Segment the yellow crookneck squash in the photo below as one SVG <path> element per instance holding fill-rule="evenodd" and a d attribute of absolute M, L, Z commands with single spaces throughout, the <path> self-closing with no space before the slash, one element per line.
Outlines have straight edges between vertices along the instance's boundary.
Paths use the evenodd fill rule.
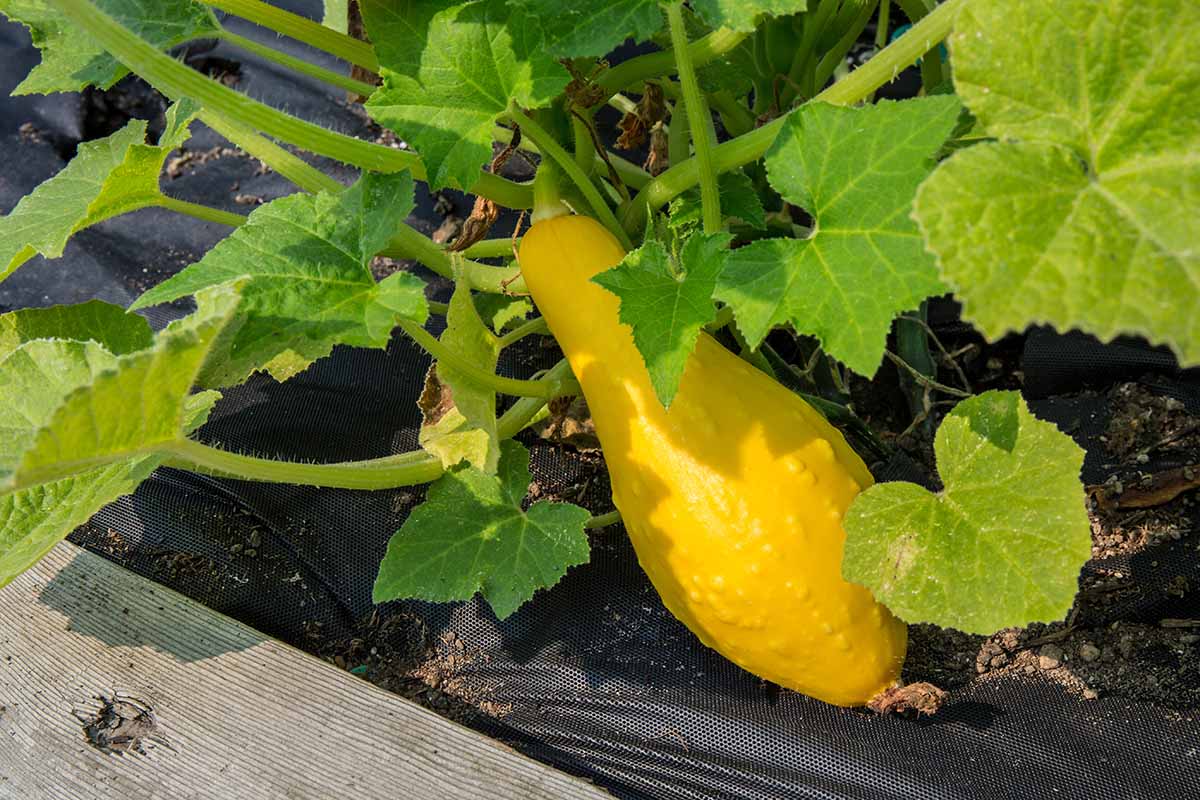
<path fill-rule="evenodd" d="M 584 216 L 563 215 L 537 221 L 520 242 L 519 261 L 524 280 L 580 382 L 589 405 L 611 477 L 613 497 L 643 567 L 668 609 L 705 643 L 750 672 L 826 702 L 846 706 L 861 705 L 896 682 L 905 654 L 907 629 L 863 587 L 842 579 L 843 515 L 853 498 L 873 481 L 868 469 L 836 429 L 800 398 L 701 333 L 669 411 L 659 403 L 629 328 L 619 322 L 619 299 L 590 280 L 620 262 L 626 252 L 599 222 Z"/>

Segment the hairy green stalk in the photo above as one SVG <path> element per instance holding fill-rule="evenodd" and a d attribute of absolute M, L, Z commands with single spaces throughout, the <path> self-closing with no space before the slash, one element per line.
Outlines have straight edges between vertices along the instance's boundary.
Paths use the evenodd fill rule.
<path fill-rule="evenodd" d="M 702 205 L 702 216 L 704 232 L 708 234 L 720 232 L 722 219 L 716 173 L 714 169 L 712 151 L 716 144 L 716 137 L 706 99 L 700 89 L 688 48 L 688 43 L 681 1 L 667 5 L 667 18 L 693 144 L 697 163 Z"/>
<path fill-rule="evenodd" d="M 200 0 L 206 4 L 300 41 L 336 57 L 377 73 L 380 66 L 371 45 L 306 18 L 257 0 Z"/>
<path fill-rule="evenodd" d="M 222 28 L 218 37 L 242 49 L 297 72 L 357 94 L 367 96 L 373 93 L 376 87 L 372 85 L 310 63 Z"/>
<path fill-rule="evenodd" d="M 608 70 L 597 79 L 596 83 L 611 96 L 627 88 L 636 86 L 646 80 L 671 74 L 676 67 L 676 57 L 671 51 L 661 51 L 635 57 L 619 64 Z M 699 67 L 716 59 L 733 50 L 749 36 L 749 32 L 737 32 L 722 28 L 699 39 L 689 45 L 688 51 L 693 67 Z"/>
<path fill-rule="evenodd" d="M 632 249 L 631 241 L 623 230 L 609 206 L 590 179 L 580 168 L 572 156 L 543 128 L 532 119 L 514 106 L 507 112 L 509 117 L 521 127 L 523 134 L 533 140 L 545 157 L 553 159 L 562 170 L 575 184 L 587 200 L 596 218 L 612 232 L 626 249 Z"/>
<path fill-rule="evenodd" d="M 570 379 L 550 382 L 543 380 L 524 380 L 504 377 L 481 368 L 472 361 L 443 344 L 417 323 L 402 319 L 397 322 L 403 331 L 435 359 L 465 374 L 473 381 L 500 393 L 521 397 L 533 397 L 548 400 L 564 395 L 579 394 L 579 385 Z"/>
<path fill-rule="evenodd" d="M 208 222 L 213 222 L 232 227 L 238 227 L 246 222 L 247 216 L 175 198 L 161 194 L 154 204 L 162 208 Z"/>
<path fill-rule="evenodd" d="M 850 105 L 858 102 L 893 79 L 900 70 L 910 65 L 949 34 L 958 11 L 971 0 L 947 0 L 915 25 L 906 33 L 846 77 L 816 95 L 811 102 L 824 102 L 836 105 Z M 698 160 L 692 158 L 672 166 L 645 186 L 624 210 L 623 221 L 627 231 L 640 231 L 650 208 L 658 208 L 699 182 L 700 174 Z M 748 133 L 717 145 L 713 150 L 713 168 L 718 172 L 731 170 L 760 159 L 774 140 L 786 119 L 786 114 Z"/>

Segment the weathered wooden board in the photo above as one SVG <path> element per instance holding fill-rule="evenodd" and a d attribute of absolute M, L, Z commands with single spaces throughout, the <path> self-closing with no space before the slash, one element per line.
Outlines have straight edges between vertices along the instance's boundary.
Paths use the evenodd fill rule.
<path fill-rule="evenodd" d="M 451 722 L 76 547 L 64 542 L 37 566 L 0 591 L 0 798 L 94 800 L 98 798 L 249 799 L 488 798 L 600 798 L 609 796 L 596 787 L 528 759 L 487 738 Z M 107 754 L 90 743 L 76 714 L 98 710 L 97 695 L 115 692 L 151 706 L 163 742 L 146 744 L 144 753 Z"/>

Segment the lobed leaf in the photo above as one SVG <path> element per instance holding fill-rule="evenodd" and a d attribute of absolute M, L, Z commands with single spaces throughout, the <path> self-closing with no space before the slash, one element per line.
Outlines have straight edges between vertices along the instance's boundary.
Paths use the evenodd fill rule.
<path fill-rule="evenodd" d="M 805 11 L 807 6 L 806 0 L 693 0 L 692 5 L 698 15 L 713 28 L 725 27 L 738 31 L 753 31 L 762 17 L 781 16 Z"/>
<path fill-rule="evenodd" d="M 891 322 L 899 313 L 914 308 L 927 297 L 945 290 L 908 214 L 918 185 L 930 171 L 932 158 L 956 124 L 960 105 L 954 97 L 940 96 L 854 108 L 809 103 L 791 114 L 766 156 L 768 179 L 786 200 L 809 211 L 815 221 L 808 239 L 764 239 L 731 252 L 714 297 L 732 306 L 739 328 L 751 347 L 757 347 L 773 326 L 790 322 L 799 332 L 817 336 L 826 352 L 861 374 L 872 375 L 881 363 Z"/>
<path fill-rule="evenodd" d="M 197 375 L 223 330 L 232 323 L 238 299 L 235 287 L 209 291 L 198 297 L 198 312 L 165 328 L 147 347 L 116 355 L 97 342 L 34 338 L 19 342 L 0 359 L 0 587 L 29 567 L 70 532 L 106 504 L 131 491 L 162 462 L 161 448 L 182 438 L 203 423 L 218 395 L 214 392 L 190 393 Z M 88 303 L 75 315 L 70 306 L 36 318 L 22 311 L 0 317 L 9 344 L 40 326 L 46 332 L 58 321 L 93 318 L 104 322 L 90 330 L 108 331 L 110 340 L 132 347 L 136 323 L 112 323 L 111 314 Z"/>
<path fill-rule="evenodd" d="M 168 109 L 167 127 L 158 145 L 145 145 L 146 122 L 134 119 L 110 136 L 80 144 L 76 156 L 58 173 L 45 181 L 20 200 L 10 213 L 0 218 L 0 282 L 38 253 L 49 259 L 60 257 L 70 237 L 79 230 L 108 218 L 154 204 L 160 196 L 159 177 L 165 157 L 189 137 L 188 127 L 198 108 L 187 99 Z"/>
<path fill-rule="evenodd" d="M 419 442 L 424 449 L 438 457 L 444 466 L 451 467 L 464 460 L 485 473 L 495 474 L 500 456 L 500 446 L 497 428 L 495 391 L 490 387 L 481 385 L 448 363 L 439 362 L 435 365 L 436 373 L 430 377 L 448 387 L 451 404 L 446 404 L 444 396 L 436 409 L 437 420 L 426 413 L 426 423 L 420 431 Z M 468 283 L 460 279 L 451 300 L 447 314 L 447 327 L 440 339 L 441 343 L 477 367 L 494 372 L 501 349 L 498 341 L 485 326 L 474 305 Z"/>
<path fill-rule="evenodd" d="M 41 51 L 42 60 L 11 94 L 74 92 L 91 85 L 107 90 L 129 70 L 104 50 L 89 34 L 71 23 L 52 3 L 45 0 L 0 0 L 0 13 L 28 27 L 33 42 Z M 194 0 L 92 0 L 96 7 L 161 51 L 189 41 L 216 36 L 221 29 L 210 8 Z"/>
<path fill-rule="evenodd" d="M 385 348 L 398 316 L 424 323 L 428 313 L 423 281 L 408 272 L 397 272 L 377 283 L 368 265 L 413 208 L 413 181 L 408 172 L 385 175 L 368 173 L 348 189 L 337 193 L 297 194 L 277 199 L 256 209 L 241 226 L 195 263 L 141 295 L 131 308 L 147 307 L 235 281 L 241 281 L 243 323 L 222 342 L 220 355 L 209 362 L 200 376 L 201 385 L 216 387 L 239 383 L 256 370 L 265 368 L 282 381 L 329 353 L 335 344 Z"/>
<path fill-rule="evenodd" d="M 1063 619 L 1077 593 L 1079 572 L 1091 554 L 1091 533 L 1080 476 L 1084 451 L 1052 424 L 1034 418 L 1017 392 L 992 391 L 960 402 L 944 420 L 934 439 L 937 466 L 946 489 L 936 495 L 915 484 L 896 482 L 876 484 L 857 497 L 845 516 L 846 539 L 843 568 L 846 579 L 869 587 L 878 599 L 907 622 L 928 622 L 970 633 L 990 634 L 1002 628 Z"/>
<path fill-rule="evenodd" d="M 553 56 L 564 57 L 603 56 L 628 39 L 640 42 L 648 40 L 663 27 L 664 18 L 658 0 L 612 0 L 606 3 L 598 3 L 591 0 L 509 0 L 509 5 L 527 12 L 532 19 L 532 24 L 544 32 L 546 47 Z"/>
<path fill-rule="evenodd" d="M 491 159 L 495 121 L 514 103 L 531 109 L 549 104 L 570 81 L 566 70 L 543 48 L 542 29 L 522 13 L 509 9 L 503 0 L 482 0 L 443 8 L 428 18 L 425 43 L 418 57 L 411 54 L 394 58 L 398 71 L 383 65 L 383 84 L 365 104 L 372 118 L 404 137 L 424 159 L 431 188 L 471 186 L 481 167 Z"/>
<path fill-rule="evenodd" d="M 450 471 L 430 486 L 426 501 L 412 511 L 407 520 L 389 542 L 372 594 L 375 603 L 413 597 L 436 602 L 467 599 L 480 591 L 499 618 L 506 618 L 538 590 L 556 584 L 569 567 L 587 562 L 589 555 L 588 539 L 584 528 L 589 512 L 572 504 L 537 501 L 525 511 L 520 507 L 530 480 L 528 451 L 514 440 L 503 441 L 497 476 L 492 476 L 466 464 Z"/>
<path fill-rule="evenodd" d="M 708 235 L 696 233 L 687 239 L 680 254 L 677 267 L 663 243 L 651 240 L 627 255 L 617 267 L 598 275 L 592 280 L 620 298 L 620 321 L 631 328 L 635 343 L 644 360 L 657 396 L 664 407 L 669 407 L 676 393 L 686 365 L 703 326 L 716 318 L 712 295 L 729 253 L 730 234 L 722 233 Z"/>
<path fill-rule="evenodd" d="M 1106 339 L 1127 331 L 1170 345 L 1185 363 L 1200 363 L 1200 319 L 1193 311 L 1200 303 L 1200 136 L 1200 62 L 1193 53 L 1200 24 L 1200 5 L 1184 0 L 1160 2 L 1069 0 L 1054 2 L 981 0 L 963 8 L 950 41 L 956 90 L 988 135 L 998 140 L 957 151 L 924 182 L 916 199 L 915 216 L 945 280 L 963 303 L 964 316 L 992 338 L 1044 322 L 1065 330 L 1076 326 Z"/>

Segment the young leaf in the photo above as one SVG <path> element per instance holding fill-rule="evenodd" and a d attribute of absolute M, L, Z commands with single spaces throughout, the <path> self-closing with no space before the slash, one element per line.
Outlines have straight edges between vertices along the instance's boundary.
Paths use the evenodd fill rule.
<path fill-rule="evenodd" d="M 498 334 L 502 334 L 509 328 L 522 323 L 533 309 L 532 303 L 524 299 L 517 299 L 497 294 L 479 294 L 474 296 L 475 306 L 480 316 L 491 330 Z"/>
<path fill-rule="evenodd" d="M 0 217 L 0 280 L 4 279 L 24 263 L 39 253 L 48 258 L 59 258 L 71 235 L 81 229 L 111 217 L 153 204 L 160 195 L 158 181 L 163 162 L 169 153 L 187 139 L 189 124 L 197 109 L 190 100 L 172 105 L 167 118 L 168 126 L 157 146 L 144 145 L 146 122 L 133 119 L 123 128 L 104 138 L 79 144 L 77 155 L 66 167 L 25 196 L 8 215 Z"/>
<path fill-rule="evenodd" d="M 666 408 L 671 404 L 702 327 L 716 317 L 711 295 L 729 252 L 730 235 L 723 233 L 709 235 L 694 233 L 684 244 L 677 267 L 672 264 L 672 257 L 660 242 L 650 241 L 627 255 L 617 267 L 596 276 L 593 280 L 620 298 L 620 320 L 632 329 L 635 343 L 645 362 L 658 399 Z"/>
<path fill-rule="evenodd" d="M 890 324 L 898 313 L 916 307 L 925 297 L 945 290 L 908 214 L 917 186 L 931 169 L 930 160 L 957 122 L 959 104 L 954 97 L 932 97 L 853 108 L 810 103 L 792 114 L 766 156 L 769 180 L 786 200 L 807 210 L 814 218 L 813 233 L 805 240 L 777 239 L 759 241 L 731 252 L 715 295 L 734 309 L 739 328 L 751 347 L 757 347 L 773 325 L 791 322 L 798 331 L 818 337 L 826 351 L 860 374 L 872 375 L 880 364 Z"/>
<path fill-rule="evenodd" d="M 427 0 L 399 3 L 394 0 L 358 0 L 365 28 L 381 66 L 392 72 L 417 78 L 431 21 L 436 14 L 458 4 L 453 0 Z"/>
<path fill-rule="evenodd" d="M 413 208 L 413 182 L 408 172 L 385 175 L 369 173 L 342 193 L 298 194 L 277 199 L 256 209 L 244 224 L 207 253 L 204 258 L 146 292 L 131 307 L 135 309 L 173 300 L 213 286 L 243 279 L 241 313 L 246 318 L 225 344 L 221 357 L 211 360 L 200 377 L 202 385 L 217 387 L 239 383 L 257 369 L 268 368 L 278 380 L 284 380 L 340 344 L 385 348 L 398 315 L 423 323 L 429 313 L 422 280 L 407 272 L 396 272 L 377 284 L 368 265 Z"/>
<path fill-rule="evenodd" d="M 956 90 L 995 142 L 963 149 L 941 165 L 920 189 L 915 215 L 946 280 L 964 303 L 964 315 L 991 337 L 1045 322 L 1062 329 L 1079 327 L 1106 339 L 1130 331 L 1170 345 L 1186 363 L 1200 363 L 1200 266 L 1200 159 L 1200 61 L 1194 54 L 1200 22 L 1200 5 L 1189 0 L 1159 2 L 1074 0 L 1056 2 L 980 0 L 963 8 L 951 40 Z"/>
<path fill-rule="evenodd" d="M 119 357 L 100 371 L 95 369 L 73 388 L 49 379 L 51 372 L 65 372 L 55 360 L 46 360 L 36 366 L 48 376 L 43 388 L 24 402 L 36 403 L 44 413 L 33 418 L 26 414 L 29 426 L 26 445 L 0 457 L 0 491 L 18 489 L 66 477 L 99 465 L 147 454 L 182 438 L 197 412 L 190 392 L 219 335 L 230 325 L 239 299 L 234 287 L 223 287 L 202 294 L 198 299 L 199 311 L 166 327 L 150 348 Z M 17 349 L 3 364 L 17 361 L 36 345 L 57 340 L 36 340 Z M 19 384 L 5 380 L 3 390 L 13 402 Z M 208 392 L 200 402 L 209 407 L 217 395 Z M 98 345 L 87 343 L 82 346 L 100 350 Z"/>
<path fill-rule="evenodd" d="M 134 490 L 163 460 L 154 447 L 183 437 L 202 424 L 218 395 L 214 392 L 189 393 L 197 373 L 219 333 L 230 321 L 238 299 L 234 290 L 226 288 L 201 295 L 197 313 L 168 327 L 145 349 L 116 356 L 97 343 L 36 338 L 19 344 L 0 360 L 0 522 L 0 587 L 33 564 L 60 540 L 106 504 Z M 19 325 L 7 325 L 9 331 L 29 330 Z"/>
<path fill-rule="evenodd" d="M 431 188 L 471 186 L 482 166 L 492 158 L 492 144 L 496 119 L 514 102 L 524 107 L 541 107 L 555 98 L 569 82 L 568 72 L 542 48 L 541 30 L 522 13 L 514 14 L 502 0 L 485 0 L 453 6 L 434 14 L 428 23 L 427 38 L 415 76 L 383 69 L 384 85 L 372 95 L 366 106 L 373 119 L 403 136 L 424 159 Z"/>
<path fill-rule="evenodd" d="M 751 179 L 740 171 L 721 173 L 717 180 L 721 201 L 721 210 L 725 216 L 740 219 L 755 229 L 761 230 L 766 227 L 764 208 Z M 669 206 L 669 223 L 672 228 L 680 229 L 690 226 L 700 227 L 702 219 L 702 207 L 699 189 L 691 189 L 672 200 Z"/>
<path fill-rule="evenodd" d="M 612 0 L 608 2 L 596 2 L 592 0 L 508 0 L 511 6 L 526 10 L 534 19 L 530 22 L 544 32 L 546 47 L 552 55 L 559 57 L 603 56 L 628 39 L 641 42 L 651 38 L 663 25 L 663 17 L 658 0 Z"/>
<path fill-rule="evenodd" d="M 438 457 L 446 467 L 454 466 L 464 460 L 485 473 L 495 474 L 500 455 L 499 440 L 497 429 L 495 392 L 490 387 L 482 386 L 448 363 L 439 362 L 431 378 L 441 384 L 436 421 L 426 411 L 426 425 L 422 426 L 419 442 L 424 449 Z M 452 297 L 447 315 L 447 328 L 440 338 L 440 342 L 479 368 L 495 371 L 500 351 L 499 341 L 487 329 L 476 310 L 468 283 L 460 280 Z M 453 404 L 446 404 L 446 387 Z"/>
<path fill-rule="evenodd" d="M 122 355 L 149 347 L 154 342 L 151 328 L 145 319 L 135 314 L 127 313 L 123 308 L 98 300 L 93 300 L 80 304 L 24 309 L 0 315 L 0 360 L 22 344 L 38 339 L 57 339 L 96 342 L 111 354 Z"/>
<path fill-rule="evenodd" d="M 946 488 L 936 495 L 915 484 L 896 482 L 877 484 L 857 497 L 845 517 L 846 542 L 843 569 L 846 579 L 866 586 L 898 615 L 909 622 L 929 622 L 971 633 L 990 634 L 1001 628 L 1062 619 L 1073 605 L 1080 570 L 1091 554 L 1090 526 L 1079 476 L 1084 452 L 1052 424 L 1033 418 L 1017 392 L 992 391 L 960 402 L 937 430 L 935 445 L 938 470 Z"/>
<path fill-rule="evenodd" d="M 714 28 L 726 27 L 738 31 L 753 31 L 759 16 L 780 16 L 805 11 L 807 5 L 806 0 L 693 0 L 692 5 L 698 15 L 709 25 Z"/>
<path fill-rule="evenodd" d="M 513 440 L 504 441 L 497 476 L 490 476 L 468 465 L 455 468 L 431 484 L 426 501 L 413 510 L 401 529 L 391 538 L 372 593 L 375 603 L 414 597 L 436 602 L 468 599 L 480 590 L 499 618 L 506 618 L 539 589 L 556 584 L 569 567 L 587 562 L 589 555 L 588 539 L 584 528 L 589 512 L 572 504 L 537 501 L 524 512 L 520 507 L 530 480 L 528 450 Z"/>
<path fill-rule="evenodd" d="M 12 94 L 76 92 L 92 84 L 106 90 L 129 71 L 102 48 L 85 32 L 75 26 L 51 3 L 44 0 L 0 0 L 0 13 L 27 26 L 34 44 L 41 50 L 42 60 L 14 90 Z M 216 36 L 221 30 L 210 8 L 192 0 L 91 0 L 98 8 L 160 50 L 165 50 L 188 41 Z"/>

